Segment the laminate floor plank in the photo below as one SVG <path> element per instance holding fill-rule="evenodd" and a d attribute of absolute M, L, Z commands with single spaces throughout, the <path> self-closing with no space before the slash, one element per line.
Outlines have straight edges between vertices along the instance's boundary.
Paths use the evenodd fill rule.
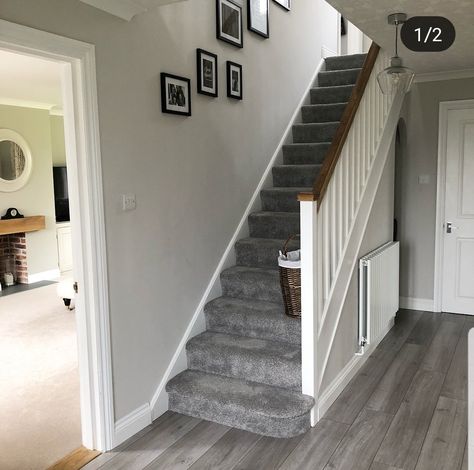
<path fill-rule="evenodd" d="M 448 398 L 441 396 L 438 401 L 418 462 L 416 466 L 416 470 L 459 470 L 462 464 L 467 436 L 467 404 L 465 401 Z"/>
<path fill-rule="evenodd" d="M 399 468 L 382 463 L 378 462 L 373 462 L 370 468 L 370 470 L 404 470 Z"/>
<path fill-rule="evenodd" d="M 326 419 L 322 419 L 308 432 L 279 468 L 279 470 L 323 470 L 330 458 L 342 440 L 349 428 L 349 425 L 335 422 Z"/>
<path fill-rule="evenodd" d="M 200 419 L 194 418 L 176 413 L 171 413 L 160 425 L 146 434 L 139 440 L 133 443 L 111 460 L 100 467 L 100 470 L 141 470 L 147 465 L 166 451 L 170 447 L 176 443 L 202 422 Z"/>
<path fill-rule="evenodd" d="M 370 466 L 385 435 L 394 416 L 382 412 L 364 409 L 357 418 L 349 430 L 326 466 L 324 470 L 367 470 Z"/>
<path fill-rule="evenodd" d="M 427 347 L 430 345 L 441 323 L 441 317 L 439 313 L 423 312 L 422 316 L 413 329 L 406 340 L 407 343 L 412 343 L 426 346 Z"/>
<path fill-rule="evenodd" d="M 262 437 L 250 452 L 246 454 L 243 458 L 232 470 L 275 470 L 283 463 L 303 438 L 304 435 L 300 435 L 289 439 L 282 439 L 267 437 Z"/>
<path fill-rule="evenodd" d="M 422 317 L 424 313 L 415 311 L 401 310 L 397 314 L 395 320 L 395 325 L 383 339 L 377 348 L 384 349 L 389 349 L 394 352 L 398 351 L 405 342 L 412 331 L 418 322 Z"/>
<path fill-rule="evenodd" d="M 424 346 L 414 344 L 405 344 L 401 349 L 380 381 L 365 407 L 369 409 L 380 411 L 391 414 L 396 414 L 405 395 L 421 362 L 421 354 Z"/>
<path fill-rule="evenodd" d="M 467 442 L 465 448 L 464 453 L 463 460 L 461 468 L 461 470 L 468 470 L 468 449 Z"/>
<path fill-rule="evenodd" d="M 190 467 L 190 470 L 228 470 L 234 467 L 257 443 L 261 438 L 261 436 L 248 432 L 234 428 L 228 432 L 218 441 L 201 457 Z"/>
<path fill-rule="evenodd" d="M 389 465 L 401 468 L 405 470 L 411 470 L 415 468 L 433 413 L 437 403 L 444 377 L 440 372 L 420 369 L 416 374 L 395 417 L 386 435 L 374 460 Z"/>
<path fill-rule="evenodd" d="M 151 431 L 159 427 L 171 416 L 177 414 L 170 411 L 167 411 L 149 425 L 131 437 L 111 451 L 103 453 L 82 469 L 85 470 L 96 470 L 103 467 L 108 462 L 121 454 L 130 446 L 135 442 L 140 441 L 140 439 Z"/>
<path fill-rule="evenodd" d="M 468 366 L 467 362 L 468 348 L 468 340 L 467 335 L 470 328 L 464 327 L 463 331 L 457 345 L 449 368 L 441 391 L 441 395 L 450 398 L 462 400 L 467 400 L 467 378 Z"/>
<path fill-rule="evenodd" d="M 377 348 L 354 378 L 349 383 L 329 409 L 325 415 L 327 419 L 347 424 L 352 424 L 374 391 L 386 371 L 394 359 L 395 355 L 393 351 L 389 349 L 383 349 Z"/>
<path fill-rule="evenodd" d="M 167 469 L 180 470 L 186 470 L 205 453 L 226 433 L 232 428 L 209 421 L 201 421 L 180 439 L 168 448 L 150 463 L 142 468 L 149 470 Z"/>
<path fill-rule="evenodd" d="M 454 353 L 455 350 L 463 329 L 463 325 L 459 322 L 447 321 L 443 320 L 432 341 L 429 347 L 422 363 L 422 368 L 437 371 L 446 374 L 451 364 Z"/>

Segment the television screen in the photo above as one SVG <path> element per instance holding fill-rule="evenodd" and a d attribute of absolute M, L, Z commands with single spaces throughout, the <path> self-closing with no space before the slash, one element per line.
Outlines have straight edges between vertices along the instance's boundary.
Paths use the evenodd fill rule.
<path fill-rule="evenodd" d="M 65 167 L 53 167 L 54 192 L 55 196 L 55 202 L 56 222 L 63 222 L 70 221 L 68 189 L 67 172 L 67 168 Z"/>

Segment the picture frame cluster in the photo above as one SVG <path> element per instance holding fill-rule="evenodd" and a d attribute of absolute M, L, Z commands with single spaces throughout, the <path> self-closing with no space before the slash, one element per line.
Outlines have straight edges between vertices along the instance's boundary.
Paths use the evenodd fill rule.
<path fill-rule="evenodd" d="M 161 72 L 161 100 L 163 113 L 187 116 L 191 116 L 191 79 L 167 73 Z M 234 0 L 216 0 L 216 38 L 239 48 L 243 48 L 243 7 Z M 214 98 L 218 97 L 218 57 L 214 53 L 198 48 L 196 52 L 197 86 L 197 93 Z M 270 0 L 247 0 L 247 29 L 265 39 L 270 38 L 269 10 Z M 226 75 L 227 97 L 232 99 L 243 100 L 243 69 L 241 64 L 227 60 L 226 65 Z M 291 11 L 292 0 L 272 0 L 286 11 Z"/>

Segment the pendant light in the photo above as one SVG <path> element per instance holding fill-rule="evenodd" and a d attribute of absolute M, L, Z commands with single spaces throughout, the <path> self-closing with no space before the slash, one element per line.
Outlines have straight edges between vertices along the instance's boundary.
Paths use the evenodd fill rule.
<path fill-rule="evenodd" d="M 388 24 L 395 25 L 395 54 L 390 61 L 390 66 L 386 68 L 378 74 L 377 79 L 382 93 L 388 95 L 396 93 L 399 89 L 406 93 L 409 91 L 415 75 L 414 71 L 402 65 L 402 60 L 398 55 L 398 27 L 406 21 L 407 15 L 403 13 L 396 13 L 388 16 Z"/>

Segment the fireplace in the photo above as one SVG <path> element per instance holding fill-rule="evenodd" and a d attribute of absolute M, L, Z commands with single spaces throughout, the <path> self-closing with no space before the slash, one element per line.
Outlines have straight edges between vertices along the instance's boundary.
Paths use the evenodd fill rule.
<path fill-rule="evenodd" d="M 28 284 L 28 270 L 26 244 L 26 234 L 21 232 L 17 233 L 4 235 L 0 235 L 0 280 L 3 287 L 7 287 L 15 283 L 24 284 Z"/>

